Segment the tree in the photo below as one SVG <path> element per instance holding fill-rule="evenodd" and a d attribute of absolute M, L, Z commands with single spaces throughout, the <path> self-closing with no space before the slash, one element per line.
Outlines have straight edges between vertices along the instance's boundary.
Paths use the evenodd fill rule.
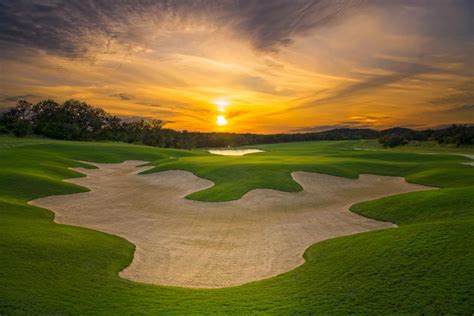
<path fill-rule="evenodd" d="M 34 117 L 33 105 L 27 101 L 21 100 L 17 102 L 17 106 L 4 113 L 0 121 L 0 123 L 6 131 L 11 131 L 15 136 L 20 137 L 24 137 L 32 132 L 32 124 Z"/>
<path fill-rule="evenodd" d="M 406 138 L 396 135 L 386 135 L 380 138 L 379 139 L 379 143 L 383 145 L 383 147 L 387 147 L 391 148 L 408 144 L 408 142 Z"/>

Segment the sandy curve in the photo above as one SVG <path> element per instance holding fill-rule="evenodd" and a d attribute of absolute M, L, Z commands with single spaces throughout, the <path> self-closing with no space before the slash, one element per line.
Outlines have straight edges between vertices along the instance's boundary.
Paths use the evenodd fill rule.
<path fill-rule="evenodd" d="M 88 176 L 81 178 L 74 178 L 67 181 L 89 188 L 90 192 L 48 197 L 32 200 L 31 204 L 50 209 L 56 213 L 55 222 L 91 228 L 124 237 L 137 246 L 132 264 L 120 273 L 122 277 L 135 281 L 165 285 L 210 288 L 233 286 L 271 277 L 293 269 L 304 262 L 302 255 L 307 247 L 325 239 L 396 226 L 390 223 L 381 222 L 360 216 L 349 211 L 350 204 L 399 193 L 429 189 L 429 187 L 407 183 L 404 178 L 369 175 L 362 175 L 356 180 L 309 172 L 295 172 L 291 175 L 303 188 L 302 192 L 292 193 L 263 189 L 252 190 L 239 200 L 226 202 L 201 202 L 184 199 L 186 195 L 213 186 L 212 182 L 198 177 L 187 171 L 167 171 L 143 175 L 137 174 L 150 167 L 136 167 L 146 162 L 140 161 L 127 161 L 120 164 L 94 164 L 98 169 L 74 168 Z"/>

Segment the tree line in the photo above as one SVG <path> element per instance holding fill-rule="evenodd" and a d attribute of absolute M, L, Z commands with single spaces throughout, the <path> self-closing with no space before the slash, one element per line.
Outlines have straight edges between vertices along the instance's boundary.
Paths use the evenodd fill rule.
<path fill-rule="evenodd" d="M 453 143 L 459 146 L 474 144 L 473 126 L 457 125 L 441 130 L 429 130 L 419 131 L 403 128 L 394 128 L 382 131 L 367 129 L 340 128 L 322 132 L 287 134 L 264 134 L 210 133 L 179 131 L 167 128 L 162 120 L 127 120 L 110 114 L 101 109 L 77 100 L 68 100 L 61 104 L 51 100 L 46 100 L 33 104 L 20 99 L 16 106 L 5 112 L 0 117 L 0 133 L 12 134 L 18 137 L 37 135 L 55 139 L 88 141 L 93 140 L 105 140 L 120 141 L 128 143 L 138 143 L 152 146 L 184 149 L 251 145 L 303 141 L 328 140 L 378 139 L 381 144 L 386 147 L 393 147 L 405 144 L 413 140 L 435 140 L 441 143 Z"/>
<path fill-rule="evenodd" d="M 474 144 L 474 126 L 470 125 L 455 125 L 441 129 L 435 129 L 437 130 L 430 129 L 419 131 L 403 128 L 394 128 L 382 131 L 382 135 L 378 139 L 379 143 L 385 147 L 389 147 L 391 148 L 405 145 L 413 141 L 435 141 L 441 144 L 452 144 L 458 147 Z"/>

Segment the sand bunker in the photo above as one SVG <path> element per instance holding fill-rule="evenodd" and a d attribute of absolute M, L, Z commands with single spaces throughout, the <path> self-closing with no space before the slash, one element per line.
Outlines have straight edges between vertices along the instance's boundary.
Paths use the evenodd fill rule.
<path fill-rule="evenodd" d="M 461 154 L 461 156 L 465 156 L 466 157 L 474 160 L 474 155 L 466 154 Z M 474 161 L 472 162 L 462 163 L 466 165 L 472 166 L 474 167 Z"/>
<path fill-rule="evenodd" d="M 270 277 L 293 269 L 304 262 L 302 255 L 307 247 L 319 241 L 339 236 L 396 226 L 390 223 L 380 222 L 354 214 L 348 210 L 351 204 L 392 194 L 428 189 L 428 187 L 407 183 L 403 178 L 368 175 L 362 175 L 356 180 L 314 173 L 295 172 L 291 175 L 305 189 L 301 192 L 289 193 L 264 189 L 253 190 L 239 200 L 227 202 L 200 202 L 183 199 L 186 195 L 213 186 L 212 182 L 199 178 L 188 171 L 168 171 L 144 175 L 137 175 L 148 167 L 135 167 L 145 162 L 129 161 L 120 164 L 93 164 L 100 169 L 74 168 L 88 177 L 66 180 L 90 188 L 91 192 L 41 198 L 29 203 L 53 210 L 56 214 L 55 222 L 87 227 L 124 237 L 136 245 L 133 263 L 119 274 L 125 278 L 140 282 L 188 287 L 203 287 L 207 288 L 232 286 Z"/>
<path fill-rule="evenodd" d="M 261 152 L 265 152 L 264 151 L 257 149 L 236 149 L 232 150 L 230 149 L 228 150 L 209 150 L 210 153 L 213 154 L 221 155 L 238 156 L 255 153 Z"/>

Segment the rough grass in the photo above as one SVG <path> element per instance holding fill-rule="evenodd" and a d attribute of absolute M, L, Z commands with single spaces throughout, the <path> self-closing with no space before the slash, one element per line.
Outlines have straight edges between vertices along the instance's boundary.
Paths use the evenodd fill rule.
<path fill-rule="evenodd" d="M 469 161 L 466 157 L 445 155 L 423 155 L 418 153 L 389 151 L 374 152 L 353 150 L 364 142 L 317 142 L 259 146 L 268 152 L 240 157 L 211 156 L 203 152 L 170 150 L 110 143 L 61 142 L 45 140 L 0 138 L 0 314 L 26 313 L 31 314 L 161 314 L 208 313 L 341 314 L 471 314 L 474 309 L 474 167 L 460 164 Z M 132 261 L 133 245 L 118 237 L 87 229 L 55 224 L 52 212 L 26 204 L 28 200 L 46 195 L 79 192 L 86 190 L 60 180 L 80 175 L 66 168 L 81 165 L 76 160 L 103 162 L 119 162 L 128 159 L 149 160 L 157 167 L 153 170 L 180 169 L 189 170 L 216 183 L 214 188 L 192 194 L 189 198 L 211 201 L 236 199 L 253 188 L 271 188 L 295 192 L 301 188 L 289 177 L 293 170 L 313 171 L 354 178 L 360 173 L 368 173 L 405 176 L 412 182 L 440 186 L 439 190 L 411 193 L 353 205 L 352 210 L 365 216 L 397 223 L 401 227 L 328 240 L 311 246 L 305 253 L 306 263 L 297 269 L 270 279 L 232 288 L 213 290 L 198 290 L 146 285 L 120 279 L 116 273 Z"/>

